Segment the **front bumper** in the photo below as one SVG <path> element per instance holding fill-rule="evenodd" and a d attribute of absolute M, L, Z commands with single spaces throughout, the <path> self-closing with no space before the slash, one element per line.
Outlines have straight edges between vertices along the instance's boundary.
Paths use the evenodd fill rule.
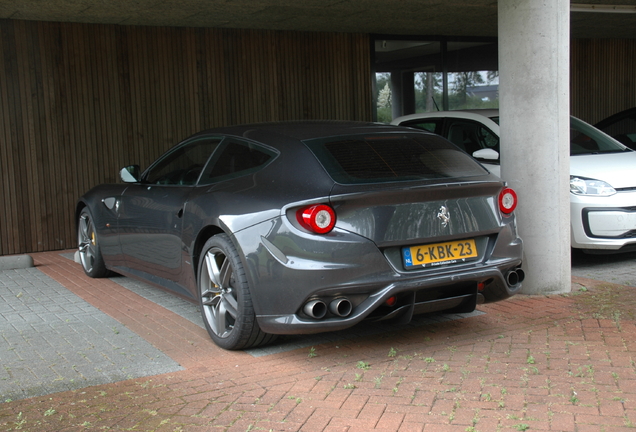
<path fill-rule="evenodd" d="M 594 250 L 621 251 L 636 248 L 636 191 L 620 192 L 612 196 L 608 197 L 579 196 L 571 194 L 571 246 L 575 248 Z"/>

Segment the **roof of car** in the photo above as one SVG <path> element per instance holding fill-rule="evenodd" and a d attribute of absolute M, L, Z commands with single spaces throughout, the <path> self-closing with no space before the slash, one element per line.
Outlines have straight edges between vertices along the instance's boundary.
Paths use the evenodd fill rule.
<path fill-rule="evenodd" d="M 499 116 L 499 109 L 474 109 L 472 110 L 461 110 L 441 111 L 421 113 L 411 114 L 399 117 L 392 120 L 391 124 L 398 125 L 408 121 L 430 118 L 446 117 L 461 118 L 482 121 L 486 118 L 488 123 L 493 121 L 490 118 Z"/>
<path fill-rule="evenodd" d="M 597 128 L 602 129 L 618 121 L 628 118 L 632 118 L 636 117 L 636 107 L 632 107 L 614 114 L 606 118 L 594 125 Z"/>
<path fill-rule="evenodd" d="M 396 132 L 402 131 L 412 133 L 414 130 L 380 123 L 350 121 L 328 120 L 309 120 L 307 121 L 295 121 L 260 123 L 230 126 L 211 129 L 202 132 L 196 135 L 204 135 L 221 134 L 247 138 L 265 143 L 285 137 L 295 140 L 306 140 L 332 136 L 377 133 Z"/>

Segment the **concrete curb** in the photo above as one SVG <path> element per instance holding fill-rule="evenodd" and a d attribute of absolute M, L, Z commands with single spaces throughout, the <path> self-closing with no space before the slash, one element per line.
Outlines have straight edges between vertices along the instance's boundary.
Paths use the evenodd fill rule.
<path fill-rule="evenodd" d="M 32 257 L 28 255 L 15 255 L 11 256 L 0 256 L 0 271 L 5 270 L 22 269 L 27 268 L 34 267 L 34 262 Z"/>

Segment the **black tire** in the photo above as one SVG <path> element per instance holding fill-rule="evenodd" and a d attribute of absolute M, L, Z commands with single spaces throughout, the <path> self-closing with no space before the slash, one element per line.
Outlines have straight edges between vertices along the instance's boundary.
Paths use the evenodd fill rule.
<path fill-rule="evenodd" d="M 101 252 L 98 239 L 95 231 L 92 217 L 88 208 L 84 208 L 80 214 L 78 222 L 78 247 L 81 264 L 86 274 L 92 278 L 101 278 L 106 276 L 110 273 L 106 268 Z"/>
<path fill-rule="evenodd" d="M 199 301 L 204 324 L 210 336 L 217 345 L 228 350 L 239 350 L 267 344 L 274 340 L 276 336 L 262 332 L 257 322 L 253 306 L 246 275 L 242 263 L 235 247 L 227 235 L 219 234 L 208 239 L 203 248 L 198 268 Z"/>

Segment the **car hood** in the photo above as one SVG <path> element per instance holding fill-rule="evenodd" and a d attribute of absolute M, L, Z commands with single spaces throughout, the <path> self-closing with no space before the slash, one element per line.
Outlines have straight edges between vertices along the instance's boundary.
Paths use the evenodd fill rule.
<path fill-rule="evenodd" d="M 605 181 L 615 188 L 636 187 L 636 152 L 628 152 L 588 155 L 579 155 L 570 157 L 570 174 L 573 176 L 578 176 Z"/>

